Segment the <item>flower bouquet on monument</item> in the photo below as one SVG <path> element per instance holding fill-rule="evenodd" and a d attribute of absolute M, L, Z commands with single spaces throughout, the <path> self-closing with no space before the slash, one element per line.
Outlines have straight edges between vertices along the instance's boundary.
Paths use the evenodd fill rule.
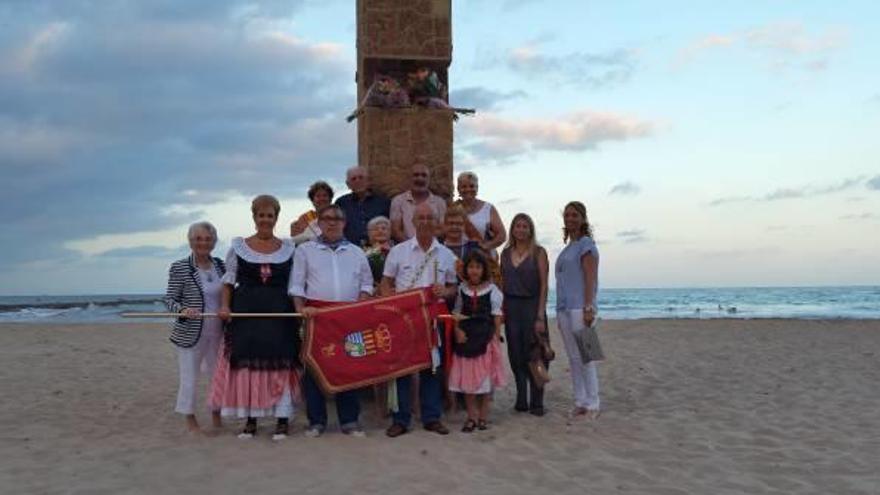
<path fill-rule="evenodd" d="M 363 112 L 365 107 L 392 108 L 405 108 L 411 106 L 410 98 L 407 92 L 396 79 L 390 76 L 377 73 L 374 77 L 372 83 L 368 89 L 360 105 L 345 119 L 350 122 L 360 116 Z"/>

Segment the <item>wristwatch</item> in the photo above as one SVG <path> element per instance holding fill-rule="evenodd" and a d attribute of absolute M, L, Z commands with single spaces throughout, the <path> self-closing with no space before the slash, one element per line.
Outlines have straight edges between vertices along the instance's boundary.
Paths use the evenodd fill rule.
<path fill-rule="evenodd" d="M 595 314 L 597 313 L 597 309 L 595 305 L 588 305 L 584 307 L 583 310 L 585 312 L 589 311 Z"/>

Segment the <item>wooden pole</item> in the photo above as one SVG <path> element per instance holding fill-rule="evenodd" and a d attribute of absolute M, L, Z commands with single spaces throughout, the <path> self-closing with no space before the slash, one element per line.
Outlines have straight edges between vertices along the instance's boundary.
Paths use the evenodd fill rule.
<path fill-rule="evenodd" d="M 180 313 L 162 312 L 125 312 L 120 315 L 124 318 L 162 318 L 167 317 L 200 318 L 205 318 L 218 317 L 217 313 L 202 313 L 192 317 L 186 316 Z M 234 318 L 239 317 L 274 318 L 301 318 L 304 316 L 300 313 L 230 313 L 230 317 Z"/>
<path fill-rule="evenodd" d="M 196 318 L 203 318 L 218 317 L 217 313 L 204 313 L 191 317 L 187 317 L 180 313 L 162 312 L 124 312 L 119 315 L 124 318 L 166 318 L 171 317 Z M 274 318 L 303 318 L 304 316 L 300 313 L 230 313 L 230 317 L 234 318 L 239 317 Z M 470 318 L 457 314 L 442 314 L 437 316 L 438 319 L 453 319 L 461 321 Z"/>

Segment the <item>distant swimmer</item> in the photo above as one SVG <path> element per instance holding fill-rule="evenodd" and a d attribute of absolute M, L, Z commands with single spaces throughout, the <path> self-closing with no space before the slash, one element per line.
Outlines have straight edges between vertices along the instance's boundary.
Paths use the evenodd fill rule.
<path fill-rule="evenodd" d="M 727 308 L 727 313 L 732 314 L 738 313 L 737 312 L 737 308 L 733 306 Z"/>

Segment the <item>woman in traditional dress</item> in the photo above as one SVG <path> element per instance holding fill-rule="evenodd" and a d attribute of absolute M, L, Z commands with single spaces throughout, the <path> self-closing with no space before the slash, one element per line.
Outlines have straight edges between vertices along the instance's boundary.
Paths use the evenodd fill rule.
<path fill-rule="evenodd" d="M 290 240 L 275 238 L 274 231 L 280 209 L 277 199 L 268 195 L 260 195 L 253 200 L 251 209 L 257 233 L 247 238 L 233 238 L 226 260 L 227 272 L 223 278 L 224 288 L 221 308 L 218 312 L 226 322 L 223 357 L 215 374 L 212 390 L 212 404 L 220 408 L 223 415 L 247 418 L 246 425 L 239 438 L 251 438 L 257 431 L 257 417 L 276 416 L 277 423 L 273 440 L 287 437 L 289 418 L 294 414 L 294 398 L 298 396 L 300 372 L 299 351 L 299 319 L 279 317 L 230 318 L 228 313 L 291 313 L 295 310 L 288 294 L 294 246 Z"/>
<path fill-rule="evenodd" d="M 221 322 L 215 318 L 200 318 L 201 313 L 216 312 L 220 306 L 222 285 L 221 280 L 226 270 L 221 259 L 210 256 L 217 240 L 216 228 L 208 222 L 196 222 L 189 227 L 188 236 L 191 253 L 188 257 L 173 262 L 169 270 L 169 278 L 164 302 L 169 311 L 181 314 L 173 323 L 170 340 L 177 348 L 179 371 L 179 386 L 175 411 L 184 415 L 187 429 L 195 434 L 201 431 L 195 413 L 198 389 L 197 385 L 200 372 L 204 372 L 209 380 L 213 376 L 222 335 Z M 215 408 L 212 412 L 212 421 L 215 428 L 221 426 L 220 410 Z"/>
<path fill-rule="evenodd" d="M 536 347 L 547 339 L 546 314 L 549 262 L 545 249 L 536 243 L 534 223 L 530 216 L 520 212 L 514 217 L 510 227 L 510 238 L 500 257 L 503 283 L 505 330 L 507 342 L 508 358 L 514 377 L 516 392 L 515 410 L 519 412 L 528 411 L 537 416 L 544 416 L 543 397 L 543 385 L 536 382 L 530 371 L 529 364 L 535 356 Z M 549 364 L 541 354 L 540 358 L 546 368 Z"/>
<path fill-rule="evenodd" d="M 504 244 L 507 238 L 507 233 L 496 208 L 490 203 L 477 198 L 478 188 L 478 176 L 472 172 L 462 172 L 457 179 L 457 188 L 460 198 L 459 203 L 463 208 L 467 216 L 466 234 L 469 239 L 478 241 L 482 249 L 497 259 L 496 248 Z"/>
<path fill-rule="evenodd" d="M 571 416 L 576 417 L 598 418 L 600 410 L 599 385 L 595 360 L 584 364 L 581 352 L 575 334 L 582 335 L 594 324 L 597 313 L 596 301 L 598 286 L 598 273 L 599 255 L 584 203 L 573 201 L 565 206 L 563 213 L 564 229 L 563 234 L 565 246 L 556 261 L 556 305 L 558 325 L 569 360 L 575 403 Z"/>
<path fill-rule="evenodd" d="M 309 199 L 313 205 L 313 209 L 304 213 L 290 225 L 291 237 L 296 246 L 306 241 L 317 239 L 321 234 L 321 230 L 319 226 L 316 212 L 325 206 L 330 205 L 333 199 L 334 192 L 330 185 L 323 181 L 317 181 L 309 187 L 307 194 Z"/>

